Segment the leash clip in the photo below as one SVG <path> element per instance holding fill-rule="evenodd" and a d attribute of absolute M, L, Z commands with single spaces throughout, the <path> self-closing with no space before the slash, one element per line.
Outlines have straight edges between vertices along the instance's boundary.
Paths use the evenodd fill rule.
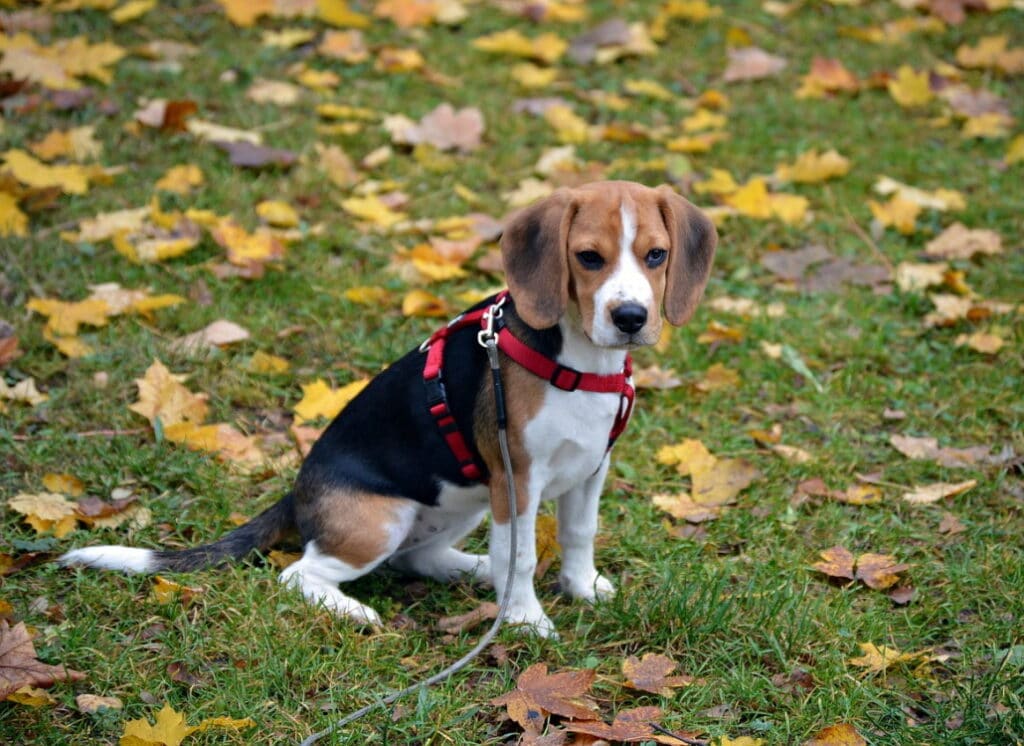
<path fill-rule="evenodd" d="M 502 317 L 503 313 L 502 307 L 504 304 L 507 296 L 502 295 L 487 309 L 482 318 L 482 328 L 478 333 L 477 339 L 479 344 L 483 347 L 488 348 L 496 344 L 496 338 L 495 327 L 496 321 Z"/>

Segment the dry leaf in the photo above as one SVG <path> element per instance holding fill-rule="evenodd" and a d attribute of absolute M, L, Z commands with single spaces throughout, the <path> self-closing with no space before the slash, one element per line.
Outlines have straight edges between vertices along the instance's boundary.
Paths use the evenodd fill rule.
<path fill-rule="evenodd" d="M 927 656 L 926 652 L 914 653 L 902 653 L 898 649 L 885 646 L 877 646 L 872 643 L 857 643 L 864 655 L 858 658 L 851 658 L 848 662 L 852 665 L 865 668 L 865 673 L 882 673 L 894 665 L 918 661 Z"/>
<path fill-rule="evenodd" d="M 992 255 L 1004 253 L 1000 235 L 994 231 L 986 229 L 969 229 L 961 223 L 957 222 L 947 228 L 938 236 L 927 243 L 924 252 L 926 256 L 945 259 L 971 259 L 975 254 Z"/>
<path fill-rule="evenodd" d="M 172 374 L 158 359 L 154 361 L 142 378 L 135 381 L 139 389 L 139 400 L 128 408 L 145 417 L 153 424 L 159 418 L 163 427 L 183 422 L 201 423 L 205 418 L 208 410 L 206 394 L 194 394 L 181 383 L 188 376 Z"/>
<path fill-rule="evenodd" d="M 299 422 L 306 422 L 321 417 L 332 419 L 369 383 L 369 379 L 363 379 L 352 382 L 338 389 L 331 389 L 322 379 L 318 379 L 312 383 L 302 385 L 303 397 L 293 408 Z"/>
<path fill-rule="evenodd" d="M 516 689 L 491 701 L 495 705 L 505 705 L 510 718 L 527 730 L 538 730 L 548 713 L 574 719 L 592 719 L 597 710 L 597 704 L 585 696 L 596 676 L 595 670 L 589 669 L 548 674 L 547 663 L 536 663 L 527 668 L 517 679 Z"/>
<path fill-rule="evenodd" d="M 738 49 L 727 49 L 729 63 L 723 74 L 723 80 L 728 83 L 740 81 L 757 80 L 776 75 L 782 71 L 788 63 L 785 58 L 771 54 L 757 47 L 750 46 Z"/>
<path fill-rule="evenodd" d="M 498 605 L 492 602 L 484 602 L 471 611 L 461 615 L 441 618 L 437 622 L 438 629 L 447 634 L 460 634 L 473 629 L 484 621 L 496 619 L 498 611 Z"/>
<path fill-rule="evenodd" d="M 913 491 L 904 494 L 903 499 L 908 502 L 918 504 L 924 504 L 933 503 L 945 498 L 955 496 L 967 491 L 977 485 L 977 480 L 970 480 L 959 483 L 935 483 L 919 487 L 915 487 Z"/>
<path fill-rule="evenodd" d="M 62 538 L 75 529 L 78 523 L 75 512 L 76 506 L 63 495 L 44 491 L 43 493 L 20 493 L 8 500 L 7 504 L 10 509 L 25 516 L 24 520 L 32 526 L 38 534 L 52 533 L 58 538 Z"/>
<path fill-rule="evenodd" d="M 671 675 L 678 665 L 665 655 L 653 653 L 646 653 L 640 660 L 635 656 L 629 656 L 623 661 L 622 672 L 627 681 L 627 686 L 667 697 L 675 695 L 672 689 L 693 684 L 693 678 L 688 676 Z"/>
<path fill-rule="evenodd" d="M 251 338 L 249 331 L 232 321 L 221 319 L 211 323 L 201 330 L 177 339 L 171 344 L 171 349 L 177 352 L 185 354 L 192 354 L 236 343 Z"/>
<path fill-rule="evenodd" d="M 62 666 L 53 666 L 41 662 L 37 659 L 32 639 L 24 623 L 19 623 L 12 628 L 4 618 L 0 623 L 0 701 L 4 700 L 12 693 L 25 686 L 40 686 L 47 687 L 58 681 L 77 681 L 85 678 L 85 674 Z"/>
<path fill-rule="evenodd" d="M 804 742 L 801 746 L 867 746 L 867 742 L 858 732 L 854 726 L 846 723 L 839 723 L 825 728 L 817 733 L 809 740 Z"/>
<path fill-rule="evenodd" d="M 75 701 L 79 711 L 88 714 L 95 713 L 103 709 L 119 710 L 123 708 L 123 701 L 116 697 L 108 697 L 85 693 L 76 696 Z"/>

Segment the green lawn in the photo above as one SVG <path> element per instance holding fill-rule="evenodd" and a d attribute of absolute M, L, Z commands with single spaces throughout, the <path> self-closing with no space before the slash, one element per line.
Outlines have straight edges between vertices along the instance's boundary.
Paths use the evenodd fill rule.
<path fill-rule="evenodd" d="M 262 560 L 170 579 L 201 590 L 188 600 L 156 601 L 152 579 L 63 569 L 47 561 L 69 549 L 101 543 L 186 547 L 214 539 L 284 495 L 298 467 L 288 432 L 304 385 L 321 378 L 335 387 L 372 375 L 425 337 L 442 319 L 404 316 L 401 299 L 418 284 L 388 268 L 396 254 L 444 231 L 369 230 L 340 205 L 359 191 L 403 192 L 411 221 L 510 212 L 505 195 L 535 173 L 540 155 L 563 142 L 545 118 L 512 110 L 517 98 L 558 96 L 590 125 L 641 125 L 648 136 L 580 141 L 575 152 L 587 175 L 675 185 L 698 204 L 723 208 L 729 198 L 693 191 L 715 169 L 727 169 L 740 185 L 811 149 L 836 149 L 851 162 L 848 174 L 819 184 L 770 184 L 770 191 L 806 196 L 811 210 L 802 222 L 719 215 L 720 244 L 705 304 L 661 351 L 641 350 L 635 362 L 675 370 L 681 387 L 640 391 L 635 419 L 618 446 L 604 496 L 597 562 L 620 592 L 594 609 L 557 594 L 557 564 L 537 581 L 542 603 L 563 636 L 546 642 L 505 629 L 495 647 L 452 680 L 350 726 L 336 743 L 512 744 L 521 730 L 492 704 L 531 663 L 546 662 L 551 670 L 596 668 L 595 698 L 605 719 L 633 706 L 659 705 L 664 727 L 710 741 L 748 736 L 772 744 L 801 744 L 829 725 L 849 722 L 872 744 L 1014 744 L 1024 739 L 1024 353 L 1024 250 L 1024 163 L 1007 157 L 1024 117 L 1024 76 L 996 68 L 953 68 L 960 47 L 1000 33 L 1024 47 L 1024 11 L 970 12 L 963 22 L 880 45 L 844 33 L 923 13 L 888 2 L 808 2 L 779 18 L 752 0 L 735 0 L 704 21 L 672 19 L 655 54 L 600 64 L 559 59 L 555 83 L 528 91 L 510 77 L 520 59 L 480 51 L 471 41 L 504 28 L 570 39 L 612 17 L 652 25 L 660 3 L 587 2 L 585 20 L 533 22 L 487 2 L 467 3 L 460 23 L 400 29 L 365 2 L 367 60 L 350 64 L 315 51 L 328 24 L 318 18 L 265 16 L 250 27 L 236 27 L 217 3 L 163 2 L 139 18 L 116 25 L 100 7 L 53 12 L 51 30 L 30 31 L 41 46 L 79 34 L 129 50 L 83 105 L 62 111 L 39 81 L 0 98 L 3 150 L 25 150 L 52 131 L 94 125 L 102 164 L 118 171 L 79 195 L 27 185 L 0 164 L 0 187 L 27 215 L 25 234 L 0 236 L 0 319 L 12 326 L 22 354 L 0 370 L 8 386 L 32 377 L 47 402 L 0 401 L 0 568 L 33 558 L 0 578 L 0 617 L 30 626 L 39 659 L 82 671 L 84 680 L 51 686 L 51 704 L 0 703 L 0 743 L 117 743 L 129 719 L 154 718 L 165 701 L 195 724 L 208 717 L 252 717 L 255 728 L 192 734 L 187 743 L 293 743 L 362 705 L 444 667 L 470 648 L 482 628 L 447 639 L 436 620 L 470 611 L 494 593 L 381 573 L 351 584 L 347 591 L 381 611 L 389 626 L 376 632 L 355 629 L 277 585 L 277 568 Z M 157 196 L 164 211 L 205 209 L 255 230 L 257 202 L 284 200 L 300 213 L 299 234 L 258 279 L 214 274 L 226 254 L 206 227 L 194 250 L 160 262 L 133 264 L 106 241 L 63 240 L 84 218 L 147 204 Z M 281 458 L 250 470 L 170 441 L 129 408 L 154 358 L 210 398 L 206 423 L 229 423 Z M 974 295 L 970 317 L 928 327 L 932 293 L 952 293 L 956 280 L 925 291 L 856 283 L 878 268 L 921 261 L 926 244 L 955 222 L 1000 235 L 1003 253 L 948 260 Z M 72 473 L 97 498 L 126 487 L 152 515 L 144 528 L 78 528 L 60 538 L 36 531 L 6 503 L 20 493 L 40 493 L 49 473 Z M 690 525 L 654 507 L 652 495 L 685 492 L 691 482 L 655 458 L 661 447 L 698 439 L 717 457 L 747 459 L 761 474 L 716 519 Z M 44 337 L 45 318 L 25 308 L 32 297 L 79 301 L 104 281 L 188 299 L 147 316 L 126 313 L 78 331 L 92 354 L 69 359 Z M 194 101 L 198 118 L 261 134 L 265 145 L 295 152 L 295 166 L 255 170 L 232 166 L 224 151 L 192 134 L 139 126 L 133 116 L 147 98 Z M 442 103 L 479 108 L 486 124 L 480 148 L 447 154 L 393 143 L 381 118 L 400 113 L 416 121 Z M 896 604 L 885 590 L 832 582 L 811 566 L 835 545 L 907 563 L 897 585 L 913 587 L 910 603 Z M 912 234 L 871 225 L 875 183 L 882 175 L 927 191 L 958 190 L 966 204 L 959 210 L 921 209 Z M 783 282 L 760 262 L 767 254 L 815 244 L 857 266 L 850 280 L 825 288 Z M 942 90 L 957 79 L 1000 100 L 1006 137 L 966 138 Z M 694 683 L 667 697 L 623 688 L 622 660 L 647 653 L 667 654 Z M 668 150 L 708 89 L 727 94 L 725 138 L 701 154 Z M 301 65 L 338 76 L 323 92 L 307 89 L 292 107 L 253 102 L 245 93 L 256 79 L 295 81 Z M 861 90 L 805 100 L 794 95 L 816 54 L 838 59 L 862 82 Z M 726 50 L 741 40 L 787 59 L 786 68 L 765 80 L 725 84 Z M 992 458 L 957 467 L 905 456 L 891 445 L 892 434 L 937 438 L 939 447 L 986 447 Z M 206 354 L 175 351 L 171 341 L 221 318 L 250 331 L 249 339 Z M 903 109 L 885 88 L 901 64 L 932 72 L 931 101 Z M 461 294 L 501 285 L 473 259 L 462 276 L 426 287 L 459 311 Z M 819 477 L 834 494 L 863 483 L 877 481 L 882 498 L 865 506 L 797 492 L 797 484 Z M 339 145 L 355 163 L 357 186 L 338 187 L 320 167 L 317 143 Z M 923 656 L 875 674 L 851 663 L 865 642 Z M 373 110 L 346 133 L 327 131 L 314 106 L 328 102 Z M 188 163 L 200 167 L 205 182 L 185 196 L 154 189 L 169 167 Z M 198 52 L 173 66 L 130 52 L 156 39 L 189 42 Z M 977 481 L 964 493 L 923 505 L 902 499 L 913 486 Z M 419 50 L 427 70 L 390 72 L 377 67 L 390 48 Z M 711 304 L 724 297 L 785 306 L 783 315 L 736 315 Z M 638 79 L 661 83 L 670 98 L 634 96 L 621 111 L 608 98 Z M 783 458 L 749 433 L 781 425 L 781 443 L 808 452 L 807 463 Z M 289 49 L 264 45 L 263 32 L 296 28 L 313 31 L 312 42 Z M 85 693 L 119 697 L 124 709 L 82 713 L 74 698 Z M 696 386 L 716 363 L 738 373 L 738 382 L 704 393 Z M 977 331 L 997 335 L 1005 344 L 992 355 L 955 342 Z M 257 351 L 287 359 L 287 373 L 256 373 L 247 366 Z M 347 299 L 346 289 L 384 286 L 388 300 L 365 307 Z M 739 333 L 720 343 L 697 340 L 713 321 Z M 787 345 L 806 369 L 768 355 L 762 344 Z M 390 144 L 393 155 L 376 166 L 359 165 L 368 154 Z M 485 551 L 483 529 L 468 544 Z"/>

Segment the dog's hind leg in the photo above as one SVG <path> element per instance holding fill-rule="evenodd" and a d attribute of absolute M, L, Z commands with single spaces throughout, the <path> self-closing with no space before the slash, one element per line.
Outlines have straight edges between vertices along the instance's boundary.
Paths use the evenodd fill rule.
<path fill-rule="evenodd" d="M 323 494 L 316 500 L 304 506 L 300 526 L 307 541 L 302 558 L 285 569 L 280 576 L 281 582 L 297 588 L 309 602 L 321 605 L 338 615 L 363 624 L 380 625 L 380 617 L 372 608 L 346 595 L 338 588 L 338 584 L 356 579 L 370 572 L 392 555 L 407 537 L 419 505 L 411 500 L 360 493 L 348 490 L 332 490 Z"/>
<path fill-rule="evenodd" d="M 396 555 L 390 560 L 390 564 L 401 571 L 419 574 L 444 582 L 464 579 L 485 584 L 492 584 L 489 556 L 475 555 L 458 550 L 454 546 L 480 524 L 485 511 L 481 509 L 460 514 L 435 508 L 422 507 L 417 514 L 414 525 Z"/>

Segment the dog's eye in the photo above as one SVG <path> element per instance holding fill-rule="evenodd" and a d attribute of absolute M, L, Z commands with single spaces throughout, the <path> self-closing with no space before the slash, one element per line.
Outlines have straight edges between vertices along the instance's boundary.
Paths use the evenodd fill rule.
<path fill-rule="evenodd" d="M 605 262 L 604 258 L 596 251 L 592 250 L 587 250 L 576 253 L 576 258 L 585 269 L 592 270 L 596 270 L 600 269 L 604 266 Z"/>
<path fill-rule="evenodd" d="M 667 257 L 668 253 L 664 248 L 652 248 L 647 254 L 645 261 L 649 268 L 654 268 L 662 264 Z"/>

